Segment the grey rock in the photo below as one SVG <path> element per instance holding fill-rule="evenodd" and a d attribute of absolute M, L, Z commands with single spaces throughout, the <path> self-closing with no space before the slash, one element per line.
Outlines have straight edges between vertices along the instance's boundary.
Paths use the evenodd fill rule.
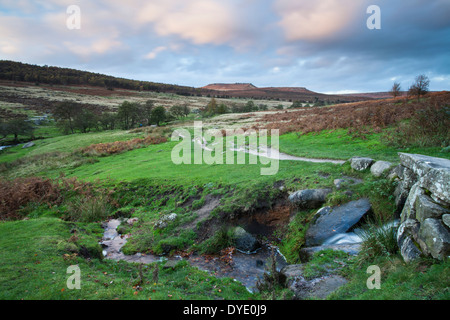
<path fill-rule="evenodd" d="M 421 247 L 418 242 L 420 242 L 419 237 L 420 224 L 417 220 L 413 219 L 408 219 L 401 223 L 397 232 L 397 240 L 400 251 L 404 261 L 408 263 L 417 259 L 422 255 Z"/>
<path fill-rule="evenodd" d="M 261 246 L 260 245 L 256 238 L 241 227 L 236 227 L 233 232 L 234 239 L 235 243 L 237 249 L 244 252 L 252 252 L 259 248 Z"/>
<path fill-rule="evenodd" d="M 354 157 L 350 159 L 351 168 L 358 171 L 362 171 L 367 169 L 373 164 L 374 160 L 370 158 L 364 157 Z"/>
<path fill-rule="evenodd" d="M 411 154 L 399 153 L 402 165 L 412 170 L 419 178 L 420 186 L 428 190 L 433 194 L 446 203 L 450 204 L 450 160 L 439 158 L 415 154 Z"/>
<path fill-rule="evenodd" d="M 29 148 L 35 146 L 35 143 L 33 142 L 29 142 L 25 144 L 22 146 L 22 149 Z"/>
<path fill-rule="evenodd" d="M 302 264 L 295 264 L 293 265 L 288 265 L 283 268 L 282 267 L 281 273 L 287 278 L 297 278 L 302 276 L 304 271 L 304 265 Z"/>
<path fill-rule="evenodd" d="M 297 299 L 303 300 L 304 299 L 325 299 L 332 293 L 344 285 L 348 282 L 345 278 L 337 275 L 328 275 L 323 277 L 311 279 L 306 279 L 302 276 L 298 277 L 291 283 L 289 288 L 293 291 Z"/>
<path fill-rule="evenodd" d="M 360 243 L 357 243 L 353 244 L 346 244 L 326 245 L 310 247 L 306 247 L 301 249 L 299 254 L 300 256 L 300 260 L 304 263 L 310 261 L 314 254 L 315 253 L 323 250 L 330 249 L 337 251 L 342 251 L 347 253 L 350 255 L 355 256 L 359 253 L 361 248 L 361 244 Z"/>
<path fill-rule="evenodd" d="M 332 207 L 326 207 L 321 209 L 317 212 L 306 233 L 305 238 L 305 243 L 307 247 L 318 246 L 322 245 L 328 239 L 337 234 L 348 232 L 365 216 L 371 212 L 371 206 L 368 199 L 363 198 L 359 200 L 350 202 L 342 205 L 331 208 Z"/>
<path fill-rule="evenodd" d="M 416 218 L 416 214 L 415 209 L 416 198 L 422 195 L 424 195 L 424 190 L 420 187 L 419 183 L 416 183 L 411 189 L 407 198 L 400 216 L 401 217 L 401 221 L 404 221 L 408 219 L 412 219 Z"/>
<path fill-rule="evenodd" d="M 330 189 L 308 189 L 304 190 L 300 190 L 295 192 L 289 196 L 289 201 L 299 207 L 303 208 L 307 208 L 311 209 L 320 207 L 326 200 L 327 195 L 333 191 Z"/>
<path fill-rule="evenodd" d="M 450 255 L 450 234 L 446 227 L 442 224 L 440 220 L 437 219 L 427 218 L 421 225 L 419 233 L 419 237 L 424 241 L 429 252 L 433 258 L 437 259 L 442 260 Z"/>
<path fill-rule="evenodd" d="M 349 177 L 342 177 L 344 178 L 336 179 L 333 182 L 337 189 L 340 189 L 346 186 L 351 186 L 363 183 L 363 180 L 361 179 Z"/>
<path fill-rule="evenodd" d="M 390 169 L 393 165 L 391 162 L 383 161 L 376 161 L 370 168 L 370 170 L 373 175 L 377 177 L 379 177 L 386 171 Z"/>
<path fill-rule="evenodd" d="M 444 224 L 445 225 L 449 228 L 450 228 L 450 214 L 444 214 L 442 217 L 442 221 Z"/>
<path fill-rule="evenodd" d="M 175 213 L 170 213 L 172 214 L 163 215 L 154 225 L 156 229 L 162 229 L 166 228 L 169 224 L 169 223 L 174 221 L 177 217 L 177 214 Z"/>
<path fill-rule="evenodd" d="M 431 197 L 424 194 L 416 196 L 416 200 L 414 205 L 416 214 L 416 218 L 420 223 L 429 218 L 440 218 L 444 214 L 449 214 L 450 210 L 444 208 L 434 202 Z"/>

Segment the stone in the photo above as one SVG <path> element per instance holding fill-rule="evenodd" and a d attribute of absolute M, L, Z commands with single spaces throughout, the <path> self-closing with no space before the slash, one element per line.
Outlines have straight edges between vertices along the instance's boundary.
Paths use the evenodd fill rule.
<path fill-rule="evenodd" d="M 172 214 L 164 215 L 154 224 L 154 225 L 156 229 L 163 229 L 167 227 L 169 223 L 174 221 L 177 217 L 177 214 L 175 213 L 170 213 Z"/>
<path fill-rule="evenodd" d="M 241 227 L 236 227 L 233 232 L 234 241 L 237 249 L 244 252 L 252 252 L 259 248 L 261 246 L 260 245 L 256 238 Z"/>
<path fill-rule="evenodd" d="M 420 186 L 428 191 L 446 203 L 450 204 L 450 160 L 422 155 L 399 153 L 399 156 L 403 165 L 413 171 L 419 178 Z"/>
<path fill-rule="evenodd" d="M 130 218 L 126 220 L 126 223 L 131 226 L 135 224 L 139 219 L 136 217 L 134 218 Z"/>
<path fill-rule="evenodd" d="M 442 221 L 444 224 L 445 225 L 449 228 L 450 228 L 450 214 L 444 214 L 442 217 Z"/>
<path fill-rule="evenodd" d="M 296 298 L 301 300 L 306 299 L 325 299 L 332 293 L 347 283 L 349 281 L 344 278 L 338 275 L 327 275 L 322 277 L 311 279 L 307 279 L 302 276 L 295 278 L 295 280 L 290 282 L 289 288 L 294 292 Z"/>
<path fill-rule="evenodd" d="M 359 243 L 355 243 L 353 244 L 342 244 L 328 245 L 324 245 L 312 247 L 306 247 L 301 249 L 299 254 L 300 258 L 300 260 L 304 263 L 310 261 L 314 254 L 315 253 L 323 250 L 330 249 L 337 251 L 342 251 L 347 253 L 350 255 L 355 256 L 359 253 L 361 248 L 361 244 Z"/>
<path fill-rule="evenodd" d="M 332 207 L 325 207 L 319 210 L 315 215 L 305 235 L 305 243 L 307 247 L 318 246 L 324 244 L 326 240 L 337 234 L 348 232 L 359 223 L 361 219 L 371 212 L 371 205 L 368 199 L 363 198 L 355 201 L 331 208 Z"/>
<path fill-rule="evenodd" d="M 397 231 L 397 240 L 400 251 L 404 261 L 408 263 L 417 259 L 422 255 L 421 247 L 424 247 L 417 242 L 421 242 L 419 238 L 420 223 L 414 219 L 408 219 L 401 223 Z"/>
<path fill-rule="evenodd" d="M 297 278 L 302 276 L 303 275 L 304 265 L 302 264 L 296 264 L 292 265 L 288 265 L 283 268 L 282 268 L 281 272 L 287 279 L 292 278 Z"/>
<path fill-rule="evenodd" d="M 25 144 L 22 146 L 22 149 L 29 148 L 35 146 L 35 143 L 33 142 L 29 142 Z"/>
<path fill-rule="evenodd" d="M 423 194 L 417 196 L 415 202 L 414 206 L 415 210 L 416 218 L 419 222 L 423 222 L 425 220 L 429 218 L 434 218 L 438 219 L 444 214 L 449 214 L 450 210 L 444 208 L 434 202 L 430 196 Z"/>
<path fill-rule="evenodd" d="M 384 172 L 390 169 L 393 165 L 391 162 L 383 161 L 376 161 L 370 168 L 371 173 L 376 177 L 378 177 L 382 176 Z"/>
<path fill-rule="evenodd" d="M 351 168 L 358 171 L 362 171 L 367 169 L 373 164 L 374 160 L 370 158 L 364 157 L 354 157 L 350 159 Z"/>
<path fill-rule="evenodd" d="M 336 179 L 333 182 L 336 187 L 338 190 L 346 186 L 350 186 L 357 185 L 363 183 L 363 180 L 361 179 L 349 177 L 342 177 L 344 178 Z"/>
<path fill-rule="evenodd" d="M 424 191 L 420 187 L 419 183 L 416 183 L 411 189 L 407 198 L 400 216 L 402 222 L 408 219 L 415 219 L 416 217 L 416 213 L 415 208 L 416 198 L 422 195 L 424 195 Z"/>
<path fill-rule="evenodd" d="M 447 228 L 438 219 L 428 218 L 422 223 L 420 228 L 419 235 L 420 239 L 423 240 L 426 245 L 427 249 L 433 258 L 437 259 L 442 260 L 450 255 L 450 234 Z"/>
<path fill-rule="evenodd" d="M 333 191 L 330 189 L 307 189 L 305 190 L 300 190 L 295 192 L 288 197 L 289 201 L 299 207 L 304 208 L 312 209 L 320 207 L 326 200 L 327 195 Z"/>

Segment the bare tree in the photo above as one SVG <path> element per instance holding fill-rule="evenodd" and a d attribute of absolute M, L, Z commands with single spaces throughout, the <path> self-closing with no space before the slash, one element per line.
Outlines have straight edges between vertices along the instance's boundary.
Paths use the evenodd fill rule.
<path fill-rule="evenodd" d="M 408 94 L 412 96 L 417 96 L 418 101 L 420 100 L 420 96 L 424 96 L 427 92 L 428 93 L 430 81 L 428 77 L 422 74 L 416 77 L 415 81 L 410 87 L 408 91 Z"/>
<path fill-rule="evenodd" d="M 401 88 L 400 83 L 396 82 L 395 81 L 390 91 L 390 93 L 394 98 L 401 95 Z"/>

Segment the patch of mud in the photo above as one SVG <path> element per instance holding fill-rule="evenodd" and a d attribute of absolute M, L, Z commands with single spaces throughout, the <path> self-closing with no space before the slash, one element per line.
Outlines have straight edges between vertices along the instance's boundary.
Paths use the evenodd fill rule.
<path fill-rule="evenodd" d="M 185 229 L 192 229 L 196 228 L 198 222 L 202 221 L 208 218 L 211 212 L 220 205 L 221 196 L 218 196 L 206 195 L 205 197 L 205 201 L 202 207 L 194 212 L 196 215 L 196 219 L 187 224 L 182 227 Z"/>

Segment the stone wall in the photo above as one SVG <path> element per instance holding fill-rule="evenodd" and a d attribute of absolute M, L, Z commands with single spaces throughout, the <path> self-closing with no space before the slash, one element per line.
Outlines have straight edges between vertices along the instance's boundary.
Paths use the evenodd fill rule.
<path fill-rule="evenodd" d="M 401 163 L 391 172 L 391 177 L 398 179 L 398 185 L 395 192 L 397 209 L 400 216 L 400 224 L 397 235 L 397 239 L 403 258 L 407 263 L 421 256 L 430 256 L 436 259 L 442 260 L 450 255 L 450 160 L 414 154 L 399 153 Z"/>

